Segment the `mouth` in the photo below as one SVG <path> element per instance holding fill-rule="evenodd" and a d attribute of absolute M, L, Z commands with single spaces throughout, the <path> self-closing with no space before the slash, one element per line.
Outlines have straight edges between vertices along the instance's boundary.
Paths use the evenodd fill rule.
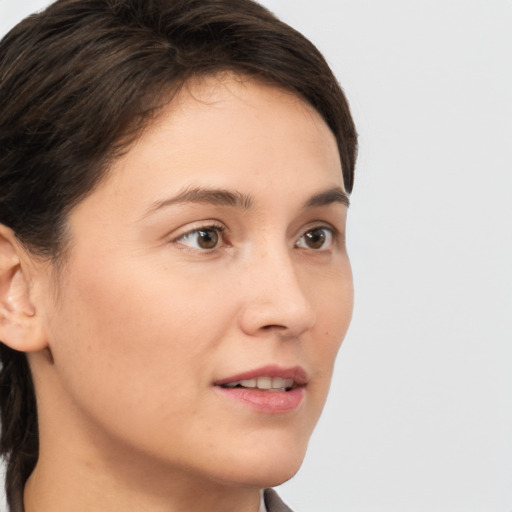
<path fill-rule="evenodd" d="M 270 365 L 251 370 L 235 375 L 218 380 L 214 384 L 227 389 L 240 388 L 255 389 L 269 391 L 289 391 L 298 387 L 306 386 L 309 380 L 307 372 L 301 366 L 289 367 L 282 367 L 274 365 Z"/>
<path fill-rule="evenodd" d="M 301 367 L 285 368 L 274 366 L 268 366 L 219 380 L 213 385 L 225 396 L 243 405 L 262 412 L 275 414 L 288 412 L 297 409 L 303 402 L 308 379 L 306 372 Z"/>
<path fill-rule="evenodd" d="M 260 376 L 256 378 L 239 380 L 222 384 L 221 387 L 226 388 L 235 388 L 256 389 L 274 392 L 282 392 L 289 391 L 297 387 L 297 383 L 292 379 L 286 379 L 279 377 Z"/>

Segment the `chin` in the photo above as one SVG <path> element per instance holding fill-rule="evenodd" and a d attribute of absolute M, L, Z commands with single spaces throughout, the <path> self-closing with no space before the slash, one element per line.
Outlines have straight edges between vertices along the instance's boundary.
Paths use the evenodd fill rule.
<path fill-rule="evenodd" d="M 292 478 L 299 470 L 301 466 L 303 461 L 303 456 L 299 461 L 289 466 L 273 467 L 265 474 L 260 475 L 260 478 L 257 485 L 260 488 L 265 488 L 278 486 L 286 482 Z M 280 466 L 275 460 L 274 462 L 274 466 Z"/>
<path fill-rule="evenodd" d="M 244 487 L 264 489 L 281 485 L 291 479 L 298 471 L 302 463 L 300 460 L 300 463 L 285 467 L 278 463 L 268 468 L 257 468 L 256 470 L 245 473 L 239 473 L 235 475 L 227 475 L 215 479 L 221 483 L 236 487 Z"/>
<path fill-rule="evenodd" d="M 277 486 L 289 480 L 297 473 L 301 466 L 305 455 L 305 450 L 300 447 L 295 447 L 287 450 L 283 449 L 277 450 L 262 449 L 260 453 L 253 454 L 253 457 L 240 457 L 240 460 L 232 463 L 228 471 L 218 478 L 225 483 L 230 483 L 235 486 L 264 488 Z"/>

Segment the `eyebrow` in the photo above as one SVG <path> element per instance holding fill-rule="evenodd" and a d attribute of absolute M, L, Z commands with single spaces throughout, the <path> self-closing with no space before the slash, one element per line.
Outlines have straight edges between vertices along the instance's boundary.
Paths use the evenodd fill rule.
<path fill-rule="evenodd" d="M 251 197 L 245 194 L 238 192 L 234 192 L 223 189 L 211 189 L 198 187 L 196 188 L 188 188 L 171 198 L 159 201 L 153 204 L 146 212 L 143 217 L 145 217 L 161 209 L 175 204 L 190 203 L 203 203 L 221 206 L 233 207 L 248 211 L 252 206 L 253 202 Z"/>
<path fill-rule="evenodd" d="M 253 199 L 248 195 L 240 192 L 221 189 L 198 188 L 188 188 L 179 193 L 174 197 L 155 202 L 144 214 L 143 218 L 159 210 L 175 204 L 192 203 L 202 203 L 220 206 L 232 207 L 244 210 L 248 210 L 252 208 L 253 204 Z M 304 208 L 308 209 L 320 207 L 335 203 L 339 203 L 348 207 L 350 202 L 347 194 L 340 188 L 335 187 L 314 195 L 305 203 Z"/>
<path fill-rule="evenodd" d="M 306 202 L 305 207 L 309 209 L 318 207 L 327 206 L 334 203 L 340 203 L 348 208 L 350 204 L 349 196 L 344 192 L 341 188 L 335 187 L 319 193 L 313 196 Z"/>

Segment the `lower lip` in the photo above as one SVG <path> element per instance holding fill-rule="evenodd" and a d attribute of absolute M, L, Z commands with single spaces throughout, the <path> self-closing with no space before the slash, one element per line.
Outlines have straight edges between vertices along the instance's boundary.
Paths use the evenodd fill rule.
<path fill-rule="evenodd" d="M 216 389 L 225 396 L 231 399 L 258 411 L 269 414 L 281 414 L 295 410 L 302 404 L 305 394 L 305 387 L 301 386 L 288 391 L 266 391 L 257 389 L 239 388 L 224 388 L 216 385 Z"/>

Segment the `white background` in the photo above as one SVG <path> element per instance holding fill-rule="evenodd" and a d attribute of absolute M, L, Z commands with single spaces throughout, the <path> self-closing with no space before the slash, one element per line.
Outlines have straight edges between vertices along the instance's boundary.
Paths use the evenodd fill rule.
<path fill-rule="evenodd" d="M 264 4 L 311 39 L 327 57 L 349 97 L 360 135 L 360 156 L 350 215 L 349 242 L 356 287 L 356 305 L 352 327 L 342 348 L 330 398 L 300 473 L 278 491 L 296 512 L 512 512 L 512 0 L 264 0 Z M 0 29 L 2 33 L 27 13 L 48 3 L 40 0 L 0 0 Z"/>

